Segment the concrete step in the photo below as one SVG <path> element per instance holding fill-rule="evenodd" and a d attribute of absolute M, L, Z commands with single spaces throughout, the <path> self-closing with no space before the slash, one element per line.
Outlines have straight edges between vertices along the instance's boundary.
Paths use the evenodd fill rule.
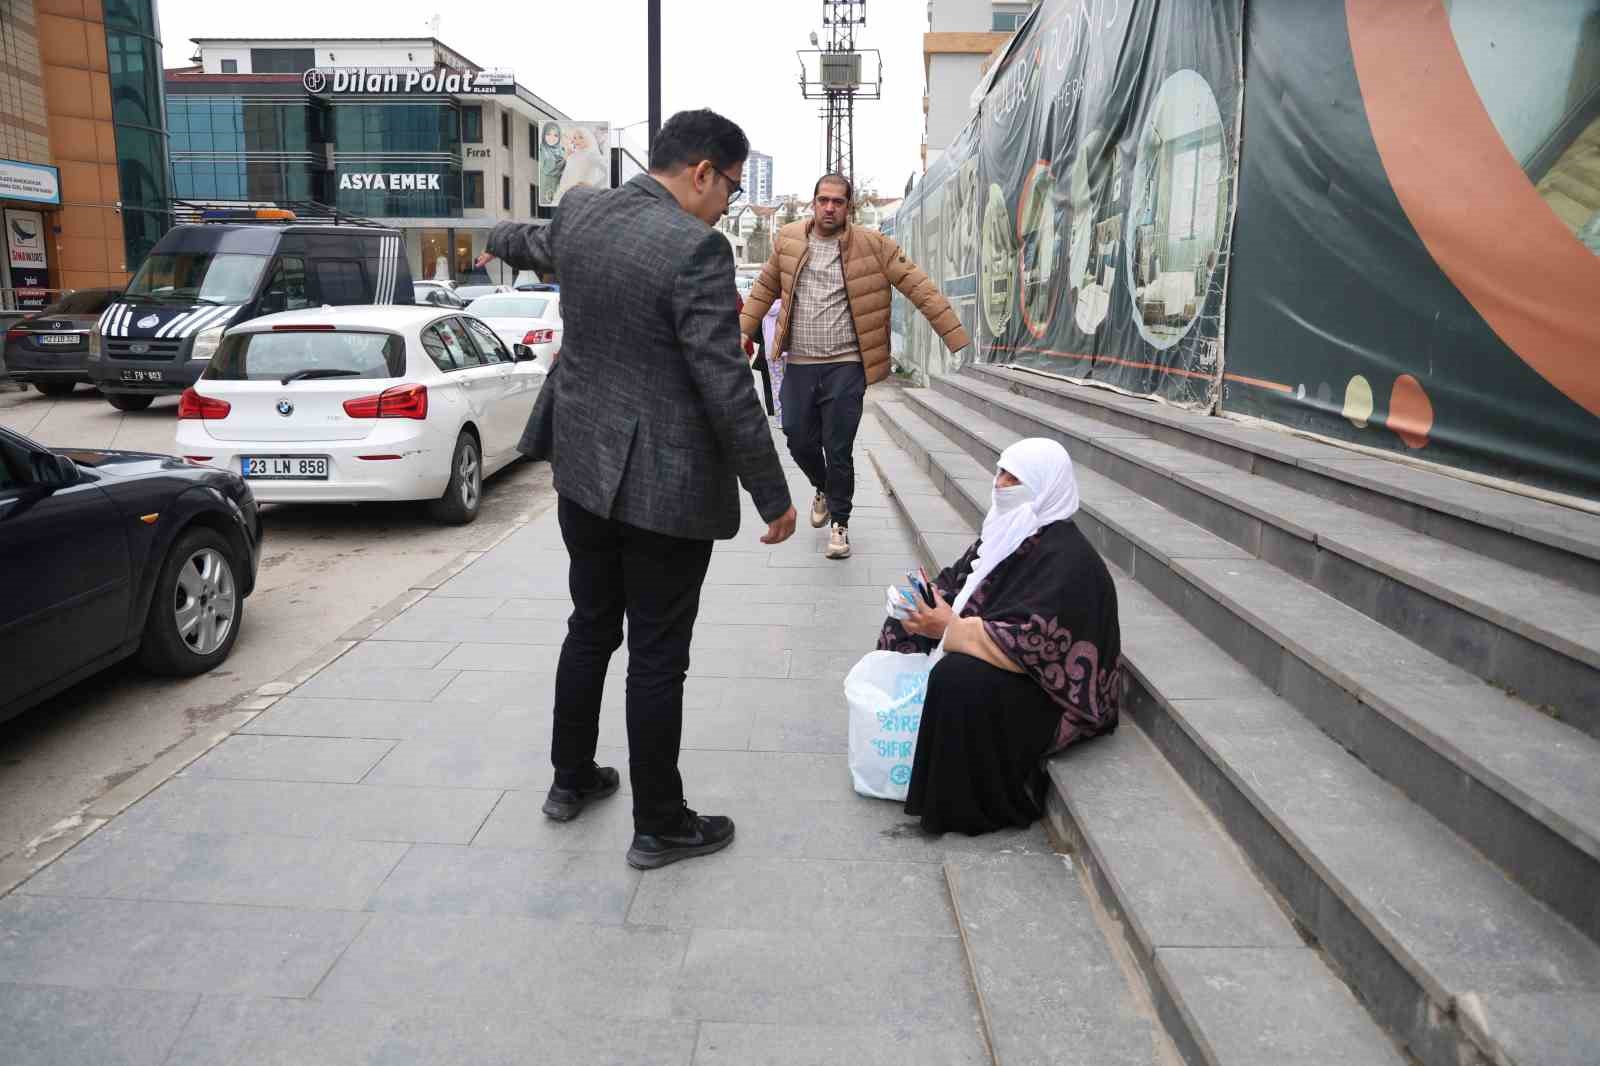
<path fill-rule="evenodd" d="M 1502 875 L 1478 852 L 1335 744 L 1237 662 L 1115 566 L 1130 687 L 1126 710 L 1216 817 L 1378 1021 L 1415 1057 L 1428 1065 L 1586 1063 L 1600 1030 L 1600 949 Z M 1328 1063 L 1382 1053 L 1350 1023 L 1335 989 L 1305 959 L 1278 960 L 1274 953 L 1298 954 L 1237 865 L 1237 856 L 1203 831 L 1216 824 L 1194 810 L 1191 795 L 1155 763 L 1137 731 L 1120 732 L 1063 752 L 1051 765 L 1053 815 L 1064 821 L 1106 907 L 1126 924 L 1125 934 L 1149 979 L 1169 1031 L 1190 1062 L 1245 1063 L 1254 1038 L 1291 1042 L 1296 1032 L 1335 1034 L 1304 1044 Z M 930 480 L 917 464 L 952 452 L 934 440 L 941 451 L 871 454 L 897 504 L 915 525 L 905 501 L 925 501 Z M 1248 1006 L 1276 992 L 1287 1000 L 1297 988 L 1305 999 L 1282 1019 L 1321 1009 L 1322 1029 L 1283 1028 L 1232 1011 L 1226 995 L 1237 992 Z M 1271 963 L 1308 968 L 1299 978 L 1249 983 Z M 895 439 L 914 427 L 894 420 L 907 411 L 886 404 L 878 414 Z"/>
<path fill-rule="evenodd" d="M 1418 532 L 1553 578 L 1586 591 L 1600 593 L 1600 516 L 1402 463 L 1364 456 L 1350 450 L 1277 430 L 1219 418 L 1018 369 L 976 365 L 952 381 L 985 384 L 1212 458 L 1325 499 L 1379 516 Z"/>
<path fill-rule="evenodd" d="M 1079 466 L 1103 474 L 1372 617 L 1414 643 L 1596 737 L 1600 737 L 1600 596 L 1476 553 L 1264 477 L 1244 473 L 1216 459 L 1100 422 L 976 380 L 953 379 L 937 382 L 940 391 L 905 392 L 905 401 L 960 426 L 960 411 L 975 409 L 1012 432 L 1052 436 L 1067 444 Z M 968 442 L 968 450 L 984 460 L 989 442 Z"/>
<path fill-rule="evenodd" d="M 1369 766 L 1478 847 L 1520 883 L 1591 937 L 1600 938 L 1600 827 L 1600 742 L 1538 712 L 1398 636 L 1357 611 L 1088 469 L 1078 467 L 1082 527 L 1108 560 L 1119 566 Z M 946 398 L 906 392 L 904 404 L 880 404 L 879 418 L 900 446 L 940 472 L 970 518 L 980 512 L 974 480 L 992 466 L 1011 431 Z M 959 434 L 970 448 L 989 451 L 988 466 L 948 449 Z"/>
<path fill-rule="evenodd" d="M 945 863 L 945 874 L 995 1064 L 1003 1066 L 1155 1066 L 1160 1060 L 1158 1027 L 1143 1009 L 1095 920 L 1091 904 L 1070 869 L 1070 859 L 1054 855 L 1002 854 Z"/>

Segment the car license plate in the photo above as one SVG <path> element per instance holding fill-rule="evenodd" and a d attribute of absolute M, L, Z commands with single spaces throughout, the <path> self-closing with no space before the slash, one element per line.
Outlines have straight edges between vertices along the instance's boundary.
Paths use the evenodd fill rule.
<path fill-rule="evenodd" d="M 159 382 L 163 380 L 163 371 L 157 370 L 131 370 L 125 369 L 120 372 L 120 380 L 130 382 Z"/>
<path fill-rule="evenodd" d="M 79 336 L 75 334 L 35 334 L 35 341 L 42 345 L 65 346 L 78 344 L 80 340 Z"/>
<path fill-rule="evenodd" d="M 241 457 L 241 475 L 253 479 L 285 479 L 326 480 L 329 475 L 329 459 L 325 456 L 259 456 L 255 457 Z"/>

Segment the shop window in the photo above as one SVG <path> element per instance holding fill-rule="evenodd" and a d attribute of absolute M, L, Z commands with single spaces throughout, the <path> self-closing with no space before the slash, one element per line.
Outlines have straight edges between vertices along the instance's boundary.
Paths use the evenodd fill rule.
<path fill-rule="evenodd" d="M 252 72 L 257 74 L 274 73 L 302 74 L 315 66 L 315 53 L 313 49 L 288 48 L 252 48 L 251 53 Z"/>
<path fill-rule="evenodd" d="M 463 190 L 463 207 L 468 208 L 483 209 L 484 205 L 484 174 L 480 171 L 464 171 L 463 176 L 464 181 Z"/>
<path fill-rule="evenodd" d="M 453 233 L 454 245 L 454 253 L 456 273 L 458 277 L 464 277 L 473 272 L 475 257 L 472 245 L 472 238 L 470 232 L 457 231 Z"/>
<path fill-rule="evenodd" d="M 424 278 L 439 281 L 447 281 L 451 278 L 449 253 L 450 247 L 448 230 L 421 230 L 420 241 L 421 270 Z"/>
<path fill-rule="evenodd" d="M 220 63 L 221 74 L 234 74 L 238 73 L 238 67 L 237 60 L 233 59 L 223 59 Z"/>
<path fill-rule="evenodd" d="M 461 142 L 466 143 L 477 144 L 482 142 L 482 107 L 475 105 L 461 107 Z"/>
<path fill-rule="evenodd" d="M 511 180 L 509 176 L 502 176 L 502 209 L 506 211 L 510 211 L 512 206 L 511 199 Z"/>

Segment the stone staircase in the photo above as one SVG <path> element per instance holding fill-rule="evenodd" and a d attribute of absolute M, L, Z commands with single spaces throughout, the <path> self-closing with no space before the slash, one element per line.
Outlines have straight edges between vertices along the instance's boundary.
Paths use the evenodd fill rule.
<path fill-rule="evenodd" d="M 1084 503 L 1077 521 L 1105 557 L 1117 582 L 1129 687 L 1119 731 L 1065 752 L 1052 763 L 1051 816 L 1136 963 L 1171 1042 L 1190 1064 L 1404 1063 L 1432 1066 L 1594 1066 L 1600 1053 L 1600 517 L 1300 438 L 1004 368 L 978 367 L 875 403 L 876 417 L 895 444 L 867 450 L 929 565 L 944 566 L 969 545 L 981 523 L 999 451 L 1025 435 L 1057 438 L 1073 455 Z"/>

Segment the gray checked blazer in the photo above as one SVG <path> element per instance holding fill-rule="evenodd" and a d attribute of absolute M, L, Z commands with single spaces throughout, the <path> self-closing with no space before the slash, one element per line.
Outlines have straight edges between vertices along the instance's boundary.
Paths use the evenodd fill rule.
<path fill-rule="evenodd" d="M 725 237 L 682 209 L 665 186 L 642 174 L 616 190 L 571 189 L 548 227 L 500 222 L 490 233 L 486 250 L 514 267 L 558 276 L 565 332 L 560 357 L 536 404 L 518 450 L 551 461 L 556 493 L 596 515 L 664 534 L 693 539 L 725 539 L 736 535 L 740 523 L 739 482 L 749 491 L 763 520 L 773 522 L 791 507 L 790 492 L 740 344 L 732 251 Z"/>

